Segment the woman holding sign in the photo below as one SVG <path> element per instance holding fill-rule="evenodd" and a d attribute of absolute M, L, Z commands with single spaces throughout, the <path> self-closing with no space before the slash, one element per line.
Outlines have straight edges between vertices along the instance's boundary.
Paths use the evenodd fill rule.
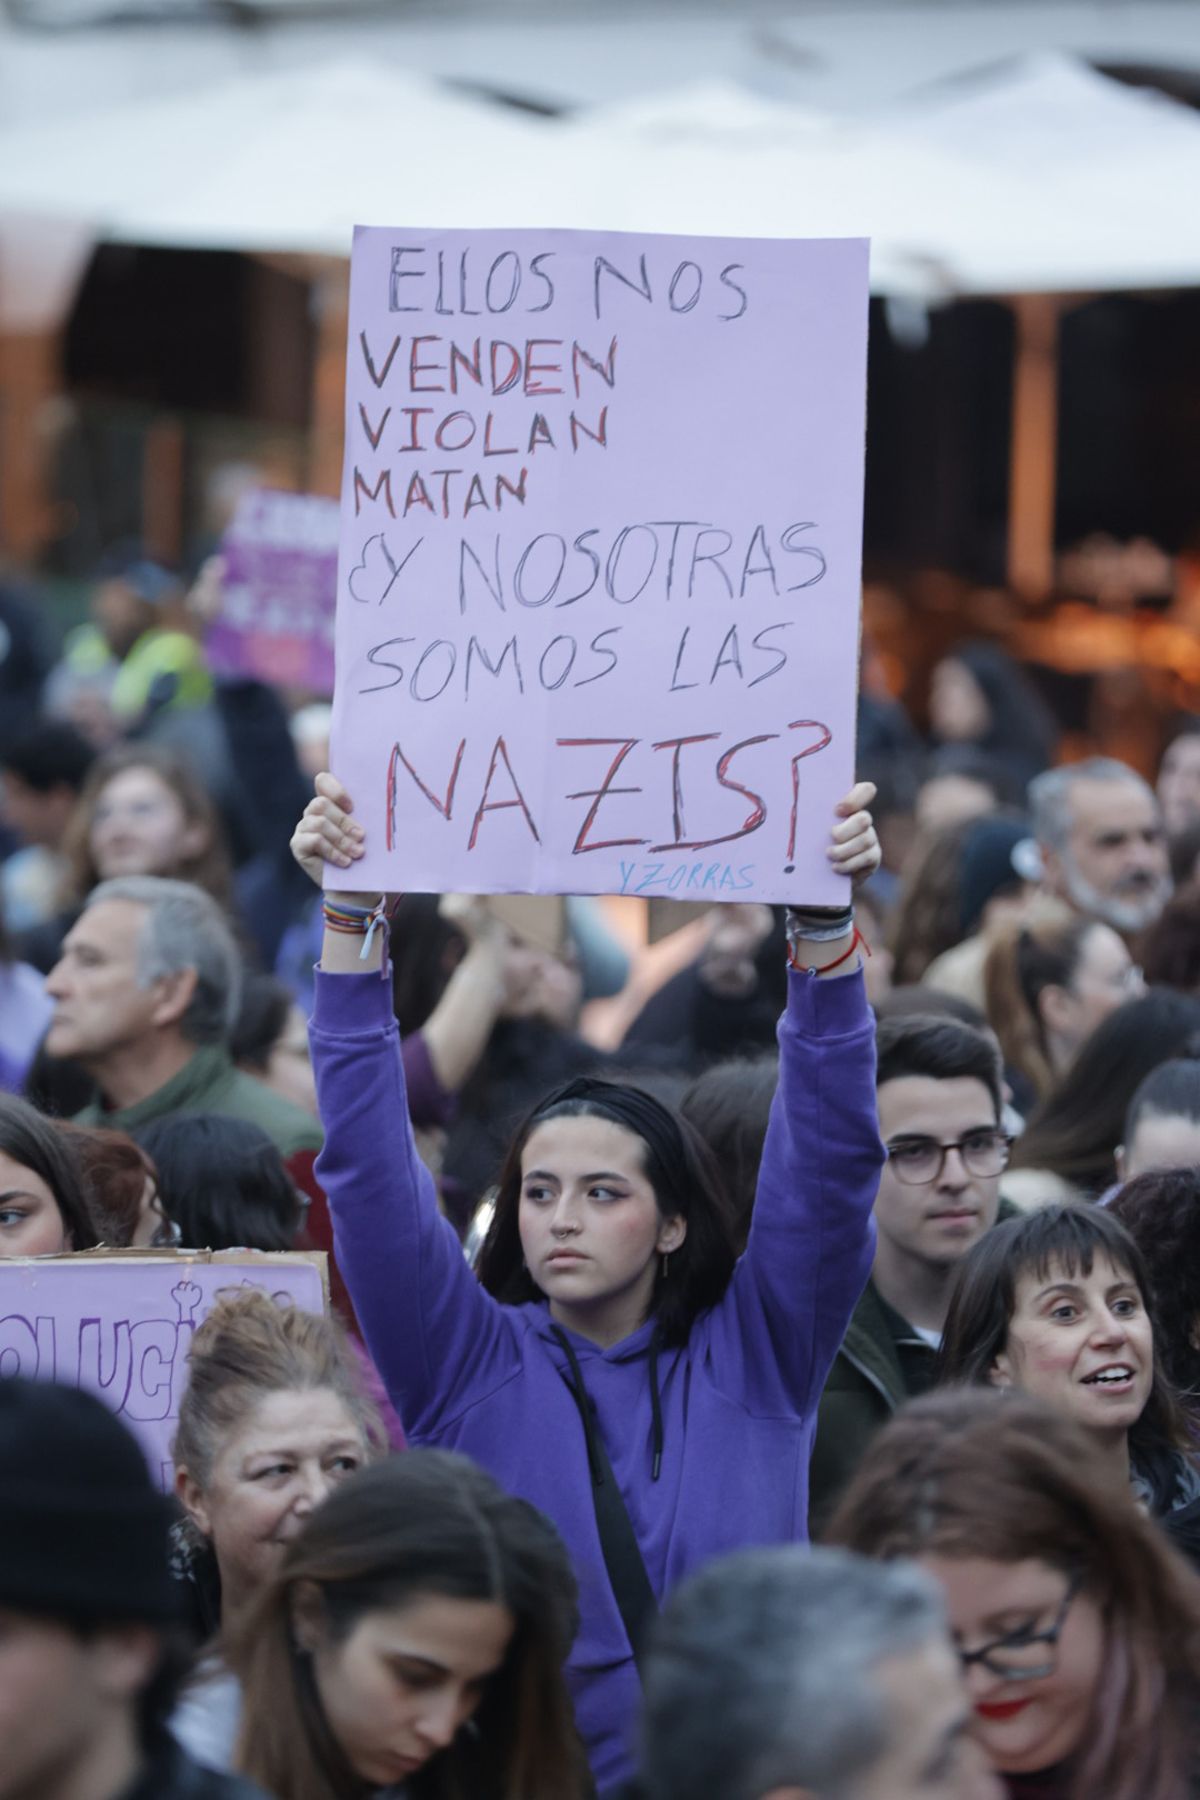
<path fill-rule="evenodd" d="M 582 1626 L 569 1666 L 579 1719 L 601 1795 L 627 1777 L 641 1637 L 664 1593 L 705 1560 L 743 1545 L 804 1538 L 808 1465 L 821 1387 L 873 1261 L 872 1209 L 882 1157 L 875 1110 L 873 1022 L 865 998 L 852 910 L 791 912 L 789 996 L 780 1029 L 780 1081 L 763 1157 L 748 1249 L 735 1263 L 727 1205 L 703 1145 L 684 1120 L 640 1090 L 583 1077 L 550 1094 L 522 1126 L 505 1165 L 476 1280 L 413 1147 L 389 983 L 381 979 L 384 933 L 370 926 L 379 895 L 329 891 L 311 1040 L 326 1142 L 319 1168 L 335 1220 L 337 1253 L 370 1349 L 412 1442 L 458 1448 L 548 1515 L 566 1539 L 580 1583 Z M 349 872 L 363 849 L 349 794 L 324 774 L 292 840 L 297 861 L 318 881 L 326 861 Z M 840 804 L 828 857 L 855 884 L 880 863 L 866 783 Z"/>

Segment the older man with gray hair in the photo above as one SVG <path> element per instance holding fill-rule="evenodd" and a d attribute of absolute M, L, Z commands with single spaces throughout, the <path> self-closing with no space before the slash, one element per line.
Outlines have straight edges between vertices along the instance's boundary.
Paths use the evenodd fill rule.
<path fill-rule="evenodd" d="M 641 1786 L 634 1791 L 648 1800 L 865 1800 L 999 1800 L 1002 1791 L 968 1732 L 972 1715 L 956 1657 L 949 1641 L 940 1594 L 932 1580 L 913 1564 L 871 1562 L 846 1552 L 786 1547 L 745 1551 L 709 1566 L 677 1591 L 662 1617 L 646 1663 Z"/>
<path fill-rule="evenodd" d="M 107 880 L 92 891 L 45 986 L 56 1007 L 44 1043 L 50 1055 L 74 1059 L 94 1078 L 102 1098 L 79 1115 L 79 1123 L 108 1125 L 131 1132 L 175 1112 L 206 1112 L 246 1119 L 262 1126 L 288 1160 L 298 1156 L 306 1167 L 291 1171 L 303 1186 L 322 1137 L 317 1121 L 234 1067 L 226 1045 L 240 1004 L 241 956 L 218 904 L 193 884 L 147 876 Z"/>
<path fill-rule="evenodd" d="M 1031 781 L 1028 794 L 1033 830 L 1041 856 L 1044 887 L 1078 911 L 1106 923 L 1125 936 L 1134 937 L 1156 921 L 1172 891 L 1168 854 L 1160 805 L 1151 787 L 1134 769 L 1115 759 L 1098 757 L 1048 770 Z"/>

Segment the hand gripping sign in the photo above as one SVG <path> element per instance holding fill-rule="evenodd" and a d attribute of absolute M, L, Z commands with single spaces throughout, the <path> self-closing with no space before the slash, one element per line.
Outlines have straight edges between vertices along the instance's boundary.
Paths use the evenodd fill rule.
<path fill-rule="evenodd" d="M 859 617 L 867 308 L 867 246 L 862 240 L 762 241 L 561 232 L 443 232 L 358 228 L 352 258 L 344 473 L 338 577 L 333 769 L 350 790 L 369 845 L 354 880 L 366 890 L 638 894 L 833 904 L 846 894 L 823 855 L 835 802 L 852 786 Z"/>

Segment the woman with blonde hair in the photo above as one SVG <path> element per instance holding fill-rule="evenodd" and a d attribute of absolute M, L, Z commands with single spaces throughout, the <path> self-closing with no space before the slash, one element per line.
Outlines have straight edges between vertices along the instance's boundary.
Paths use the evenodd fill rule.
<path fill-rule="evenodd" d="M 423 1449 L 379 1464 L 336 1489 L 291 1542 L 233 1649 L 247 1702 L 236 1762 L 278 1800 L 354 1800 L 379 1790 L 414 1800 L 582 1800 L 587 1790 L 586 1765 L 561 1670 L 577 1624 L 575 1584 L 567 1554 L 550 1524 L 530 1504 L 511 1497 L 465 1457 Z"/>
<path fill-rule="evenodd" d="M 1045 1100 L 1085 1039 L 1106 1016 L 1143 991 L 1142 977 L 1120 935 L 1107 924 L 1048 899 L 1039 901 L 1024 922 L 1011 921 L 994 933 L 984 963 L 984 990 L 988 1019 L 998 1037 L 1009 1074 L 1022 1084 L 1024 1092 L 1016 1097 L 1027 1104 Z"/>
<path fill-rule="evenodd" d="M 119 745 L 98 759 L 89 772 L 63 842 L 70 872 L 71 898 L 77 905 L 98 882 L 132 874 L 150 874 L 194 882 L 224 906 L 230 901 L 230 863 L 221 823 L 206 787 L 183 759 L 165 748 L 142 742 Z"/>
<path fill-rule="evenodd" d="M 1200 1791 L 1200 1581 L 1130 1497 L 1104 1480 L 1087 1437 L 1071 1420 L 1027 1398 L 973 1389 L 931 1395 L 908 1406 L 874 1439 L 830 1526 L 827 1541 L 880 1559 L 913 1558 L 937 1578 L 943 1587 L 974 1710 L 974 1732 L 1013 1800 L 1186 1800 Z"/>
<path fill-rule="evenodd" d="M 334 1319 L 276 1301 L 260 1288 L 223 1292 L 192 1338 L 188 1385 L 182 1399 L 174 1445 L 176 1492 L 187 1516 L 176 1532 L 175 1573 L 186 1589 L 194 1629 L 209 1647 L 195 1683 L 172 1723 L 177 1736 L 200 1762 L 228 1769 L 241 1710 L 240 1692 L 225 1663 L 225 1648 L 264 1585 L 279 1569 L 286 1547 L 332 1488 L 385 1451 L 384 1431 L 345 1335 Z"/>

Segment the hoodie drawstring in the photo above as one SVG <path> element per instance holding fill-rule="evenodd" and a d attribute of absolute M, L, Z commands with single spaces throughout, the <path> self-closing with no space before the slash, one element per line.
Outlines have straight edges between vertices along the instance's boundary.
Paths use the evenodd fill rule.
<path fill-rule="evenodd" d="M 652 1413 L 652 1448 L 653 1452 L 652 1481 L 657 1482 L 660 1478 L 664 1441 L 664 1429 L 658 1375 L 659 1333 L 656 1325 L 651 1340 L 649 1350 L 649 1372 Z"/>
<path fill-rule="evenodd" d="M 571 1378 L 571 1390 L 582 1418 L 590 1472 L 594 1486 L 599 1487 L 604 1483 L 603 1459 L 597 1453 L 596 1441 L 595 1404 L 585 1385 L 577 1356 L 568 1338 L 557 1325 L 551 1325 L 552 1334 L 567 1356 Z M 656 1482 L 660 1479 L 665 1437 L 658 1375 L 659 1335 L 656 1327 L 651 1339 L 649 1349 L 649 1375 L 652 1415 L 652 1480 Z"/>

